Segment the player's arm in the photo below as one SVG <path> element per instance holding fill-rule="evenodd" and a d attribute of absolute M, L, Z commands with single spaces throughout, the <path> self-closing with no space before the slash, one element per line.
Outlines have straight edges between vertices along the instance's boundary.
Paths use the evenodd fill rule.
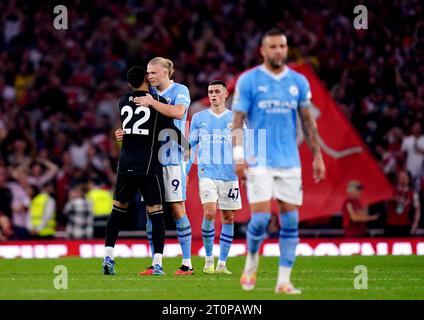
<path fill-rule="evenodd" d="M 235 173 L 242 182 L 246 179 L 244 172 L 247 167 L 247 163 L 244 160 L 245 155 L 244 148 L 245 143 L 244 139 L 245 135 L 243 128 L 243 125 L 247 115 L 252 107 L 253 101 L 254 100 L 252 95 L 254 91 L 254 86 L 251 77 L 246 73 L 239 77 L 236 83 L 235 89 L 233 97 L 232 108 L 233 114 L 232 131 L 233 141 L 232 139 L 233 149 L 233 160 L 235 163 Z"/>
<path fill-rule="evenodd" d="M 302 128 L 303 133 L 306 141 L 312 152 L 313 156 L 313 177 L 315 182 L 321 181 L 325 179 L 325 167 L 321 150 L 319 143 L 317 127 L 316 122 L 313 118 L 309 108 L 304 107 L 299 109 L 299 117 L 301 122 Z"/>
<path fill-rule="evenodd" d="M 187 107 L 183 104 L 179 104 L 173 105 L 162 102 L 155 99 L 150 94 L 146 94 L 146 96 L 138 97 L 134 99 L 135 104 L 139 106 L 147 105 L 151 106 L 163 115 L 175 119 L 182 119 L 185 113 Z"/>
<path fill-rule="evenodd" d="M 121 142 L 123 139 L 125 132 L 120 126 L 115 132 L 115 137 L 118 142 Z M 120 112 L 120 107 L 122 102 L 122 98 L 120 98 L 118 102 L 118 115 Z M 122 127 L 122 124 L 121 125 Z"/>
<path fill-rule="evenodd" d="M 233 140 L 232 138 L 233 148 L 233 158 L 235 162 L 235 173 L 241 180 L 245 179 L 244 172 L 247 166 L 244 160 L 244 139 L 245 133 L 243 129 L 243 124 L 246 117 L 246 113 L 239 111 L 234 111 L 233 114 L 232 132 Z"/>

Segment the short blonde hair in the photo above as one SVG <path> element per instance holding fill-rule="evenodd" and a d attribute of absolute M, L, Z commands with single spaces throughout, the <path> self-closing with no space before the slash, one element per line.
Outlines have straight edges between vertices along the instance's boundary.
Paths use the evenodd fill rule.
<path fill-rule="evenodd" d="M 159 65 L 167 70 L 168 70 L 168 75 L 170 79 L 174 73 L 174 66 L 172 61 L 168 59 L 161 57 L 155 57 L 149 61 L 148 65 L 154 64 L 155 65 Z"/>

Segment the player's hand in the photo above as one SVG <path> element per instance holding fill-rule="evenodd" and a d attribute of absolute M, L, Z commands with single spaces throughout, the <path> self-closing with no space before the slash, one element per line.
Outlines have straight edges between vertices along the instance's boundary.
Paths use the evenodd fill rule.
<path fill-rule="evenodd" d="M 247 168 L 247 164 L 245 163 L 237 163 L 235 166 L 235 172 L 237 176 L 243 185 L 244 185 L 246 181 L 246 177 L 245 172 Z"/>
<path fill-rule="evenodd" d="M 115 133 L 115 137 L 117 141 L 122 141 L 125 133 L 126 132 L 122 129 L 120 128 L 116 130 Z"/>
<path fill-rule="evenodd" d="M 325 166 L 322 155 L 320 153 L 315 156 L 314 155 L 313 166 L 313 179 L 315 183 L 317 183 L 324 180 L 325 179 L 326 171 Z"/>
<path fill-rule="evenodd" d="M 145 96 L 139 97 L 134 98 L 134 103 L 138 106 L 152 106 L 155 100 L 153 98 L 150 94 L 146 94 Z"/>

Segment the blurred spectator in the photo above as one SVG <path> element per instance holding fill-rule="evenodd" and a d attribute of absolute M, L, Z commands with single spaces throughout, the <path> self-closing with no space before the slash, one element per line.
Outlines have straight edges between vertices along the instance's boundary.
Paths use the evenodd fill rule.
<path fill-rule="evenodd" d="M 394 199 L 387 202 L 387 218 L 385 222 L 385 235 L 390 237 L 407 236 L 416 234 L 420 219 L 421 212 L 421 208 L 418 195 L 411 187 L 412 183 L 411 179 L 411 175 L 407 170 L 402 170 L 397 174 L 396 185 L 396 193 Z"/>
<path fill-rule="evenodd" d="M 39 194 L 35 195 L 31 202 L 30 209 L 30 216 L 28 228 L 33 238 L 38 239 L 49 239 L 53 238 L 56 231 L 56 215 L 55 210 L 56 202 L 52 196 L 53 192 L 53 185 L 50 183 L 46 183 Z"/>
<path fill-rule="evenodd" d="M 349 238 L 354 237 L 364 237 L 368 235 L 367 228 L 367 222 L 372 221 L 378 219 L 378 215 L 368 215 L 368 211 L 366 207 L 363 206 L 360 200 L 363 188 L 363 186 L 361 182 L 355 180 L 351 180 L 348 184 L 347 188 L 347 192 L 348 198 L 344 203 L 342 209 L 343 216 L 343 220 L 344 236 Z"/>
<path fill-rule="evenodd" d="M 52 162 L 46 159 L 39 159 L 33 162 L 30 166 L 30 172 L 27 178 L 28 183 L 33 186 L 38 187 L 36 188 L 41 189 L 43 185 L 53 180 L 58 172 L 58 166 Z"/>
<path fill-rule="evenodd" d="M 92 238 L 93 234 L 93 222 L 92 207 L 90 202 L 85 198 L 83 188 L 80 184 L 71 189 L 69 196 L 69 200 L 65 206 L 63 214 L 67 217 L 66 230 L 67 238 L 74 239 L 87 239 Z"/>
<path fill-rule="evenodd" d="M 6 184 L 7 177 L 5 168 L 0 166 L 0 241 L 4 241 L 8 239 L 12 234 L 12 229 L 10 221 L 12 213 L 11 205 L 12 201 L 12 193 Z"/>
<path fill-rule="evenodd" d="M 105 235 L 105 230 L 107 221 L 112 210 L 113 202 L 113 198 L 110 190 L 101 187 L 93 180 L 88 181 L 88 191 L 85 197 L 91 202 L 94 219 L 94 238 L 103 238 Z"/>
<path fill-rule="evenodd" d="M 11 191 L 13 196 L 12 201 L 12 208 L 13 212 L 12 217 L 12 223 L 14 234 L 12 239 L 18 240 L 22 240 L 30 238 L 29 232 L 27 228 L 29 220 L 29 210 L 31 202 L 31 198 L 37 194 L 39 190 L 35 187 L 32 187 L 28 184 L 26 174 L 22 171 L 16 170 L 13 175 L 14 180 L 8 182 L 8 186 Z"/>
<path fill-rule="evenodd" d="M 406 152 L 406 169 L 411 173 L 412 177 L 412 181 L 414 190 L 419 190 L 419 185 L 420 179 L 423 174 L 424 146 L 424 136 L 422 133 L 422 127 L 419 122 L 415 122 L 411 129 L 411 134 L 403 139 L 401 150 Z"/>

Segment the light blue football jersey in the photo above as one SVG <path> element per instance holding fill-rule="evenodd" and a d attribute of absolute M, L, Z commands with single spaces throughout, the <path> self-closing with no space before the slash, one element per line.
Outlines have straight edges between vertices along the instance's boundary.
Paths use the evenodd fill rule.
<path fill-rule="evenodd" d="M 193 149 L 198 143 L 198 178 L 208 178 L 216 180 L 231 181 L 236 181 L 237 178 L 234 172 L 232 149 L 232 129 L 233 112 L 227 109 L 222 113 L 218 115 L 209 109 L 196 113 L 192 118 L 190 126 L 190 143 Z M 186 169 L 189 170 L 191 163 Z"/>
<path fill-rule="evenodd" d="M 181 104 L 185 106 L 186 110 L 182 118 L 183 119 L 174 119 L 174 122 L 177 128 L 179 128 L 182 133 L 185 134 L 185 128 L 187 117 L 187 111 L 191 102 L 190 98 L 190 94 L 188 89 L 185 85 L 178 83 L 172 81 L 171 85 L 163 91 L 159 91 L 156 87 L 151 87 L 149 92 L 157 94 L 163 97 L 167 100 L 168 104 L 175 105 Z M 183 160 L 183 154 L 182 150 L 178 144 L 173 141 L 169 141 L 167 151 L 161 154 L 161 163 L 166 166 L 169 165 L 178 165 L 182 164 Z M 170 139 L 168 137 L 167 141 Z"/>
<path fill-rule="evenodd" d="M 299 108 L 306 108 L 310 106 L 311 93 L 309 84 L 306 77 L 286 66 L 282 74 L 276 75 L 267 70 L 263 64 L 243 73 L 237 81 L 232 106 L 232 110 L 246 113 L 248 136 L 246 150 L 246 158 L 250 167 L 263 166 L 274 168 L 287 168 L 300 167 L 300 161 L 298 148 L 296 140 L 297 120 L 297 112 Z"/>

